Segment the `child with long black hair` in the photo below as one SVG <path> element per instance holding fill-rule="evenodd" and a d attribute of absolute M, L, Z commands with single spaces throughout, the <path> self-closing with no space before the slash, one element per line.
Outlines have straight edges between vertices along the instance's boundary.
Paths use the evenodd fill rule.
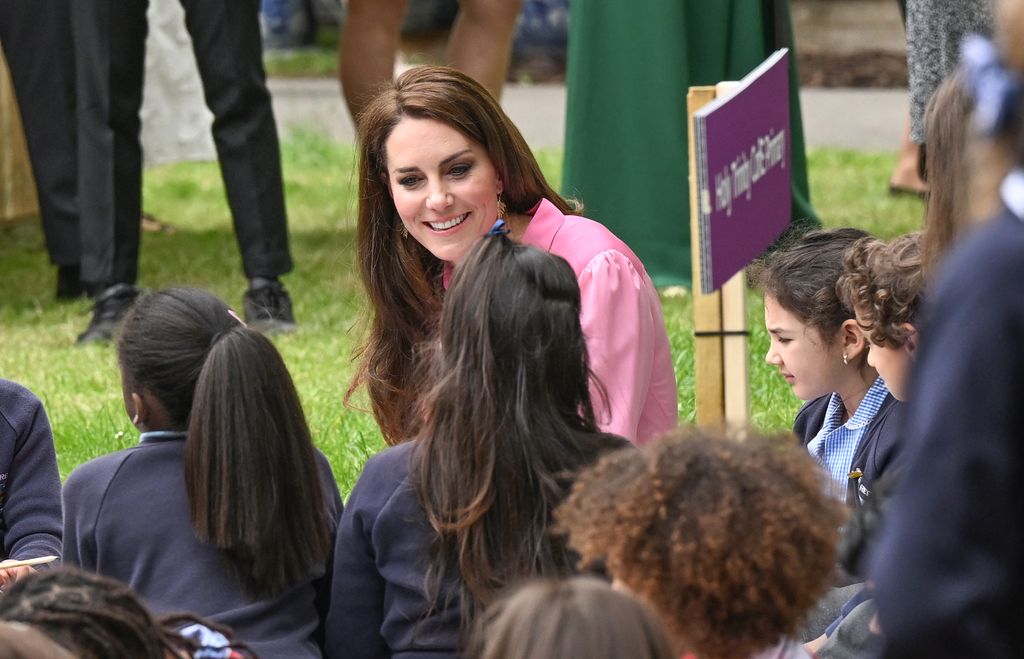
<path fill-rule="evenodd" d="M 351 495 L 340 523 L 327 634 L 327 654 L 333 657 L 430 656 L 436 659 L 457 656 L 460 635 L 503 588 L 527 576 L 554 576 L 572 573 L 573 561 L 565 545 L 549 535 L 550 514 L 566 494 L 574 473 L 607 449 L 626 445 L 625 439 L 598 431 L 590 398 L 587 353 L 579 319 L 580 291 L 573 270 L 563 258 L 509 240 L 494 230 L 476 243 L 456 269 L 443 307 L 435 353 L 430 358 L 429 386 L 419 406 L 423 430 L 414 440 L 386 450 L 369 461 Z"/>
<path fill-rule="evenodd" d="M 245 326 L 228 306 L 208 292 L 174 288 L 142 298 L 125 318 L 117 345 L 126 411 L 142 434 L 138 445 L 91 461 L 74 470 L 65 484 L 64 561 L 121 580 L 137 591 L 157 614 L 187 609 L 229 627 L 258 654 L 270 657 L 320 657 L 321 620 L 329 592 L 331 547 L 342 504 L 329 464 L 313 446 L 296 390 L 280 355 L 269 340 Z"/>

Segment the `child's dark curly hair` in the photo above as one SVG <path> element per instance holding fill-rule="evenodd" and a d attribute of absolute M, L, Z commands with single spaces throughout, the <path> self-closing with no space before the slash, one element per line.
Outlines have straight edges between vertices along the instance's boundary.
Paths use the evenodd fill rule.
<path fill-rule="evenodd" d="M 836 286 L 837 293 L 844 303 L 855 310 L 862 328 L 875 345 L 898 348 L 904 345 L 909 335 L 903 324 L 915 324 L 922 302 L 925 282 L 919 232 L 897 237 L 888 243 L 872 238 L 859 239 L 847 252 L 844 261 L 844 273 L 839 279 Z"/>
<path fill-rule="evenodd" d="M 770 646 L 796 629 L 798 622 L 825 589 L 834 568 L 837 533 L 846 512 L 840 503 L 825 496 L 825 478 L 811 457 L 788 436 L 752 437 L 743 443 L 699 430 L 681 429 L 642 450 L 627 449 L 611 454 L 580 475 L 570 496 L 557 512 L 558 530 L 569 534 L 569 542 L 587 565 L 604 560 L 611 575 L 653 606 L 680 645 L 703 659 L 722 659 L 746 656 Z"/>

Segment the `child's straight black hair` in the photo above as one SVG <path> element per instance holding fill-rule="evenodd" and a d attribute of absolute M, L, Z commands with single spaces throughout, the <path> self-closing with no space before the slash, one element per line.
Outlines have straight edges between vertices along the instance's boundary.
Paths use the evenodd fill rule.
<path fill-rule="evenodd" d="M 266 337 L 244 326 L 223 302 L 208 292 L 192 289 L 168 289 L 141 298 L 124 320 L 117 347 L 122 373 L 130 389 L 149 392 L 163 404 L 175 428 L 187 431 L 184 475 L 195 536 L 222 551 L 227 569 L 254 598 L 276 595 L 326 561 L 331 544 L 327 514 L 315 453 L 298 395 L 280 354 Z"/>

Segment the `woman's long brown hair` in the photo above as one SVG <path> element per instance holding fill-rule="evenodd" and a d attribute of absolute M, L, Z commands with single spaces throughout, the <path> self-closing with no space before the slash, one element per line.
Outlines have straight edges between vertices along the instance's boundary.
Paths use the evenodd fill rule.
<path fill-rule="evenodd" d="M 547 184 L 533 155 L 522 136 L 487 90 L 466 75 L 447 67 L 425 66 L 412 69 L 382 90 L 359 117 L 360 162 L 357 249 L 361 277 L 369 299 L 369 338 L 359 351 L 357 372 L 346 394 L 347 401 L 362 384 L 366 384 L 372 409 L 386 441 L 392 445 L 418 434 L 418 421 L 414 410 L 418 387 L 413 377 L 419 360 L 418 347 L 433 336 L 441 309 L 443 264 L 412 238 L 401 234 L 402 225 L 388 187 L 386 142 L 395 126 L 404 118 L 432 119 L 450 126 L 484 147 L 503 185 L 502 199 L 509 213 L 526 214 L 544 197 L 565 213 L 574 213 L 574 207 Z"/>

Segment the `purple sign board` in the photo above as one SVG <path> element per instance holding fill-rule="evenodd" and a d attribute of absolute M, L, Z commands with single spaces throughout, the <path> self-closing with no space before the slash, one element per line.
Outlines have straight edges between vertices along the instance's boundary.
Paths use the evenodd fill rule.
<path fill-rule="evenodd" d="M 697 111 L 694 116 L 694 149 L 696 161 L 699 225 L 699 245 L 701 252 L 701 290 L 705 295 L 715 291 L 758 256 L 788 227 L 791 219 L 791 178 L 788 49 L 777 51 L 738 83 L 734 89 Z"/>

